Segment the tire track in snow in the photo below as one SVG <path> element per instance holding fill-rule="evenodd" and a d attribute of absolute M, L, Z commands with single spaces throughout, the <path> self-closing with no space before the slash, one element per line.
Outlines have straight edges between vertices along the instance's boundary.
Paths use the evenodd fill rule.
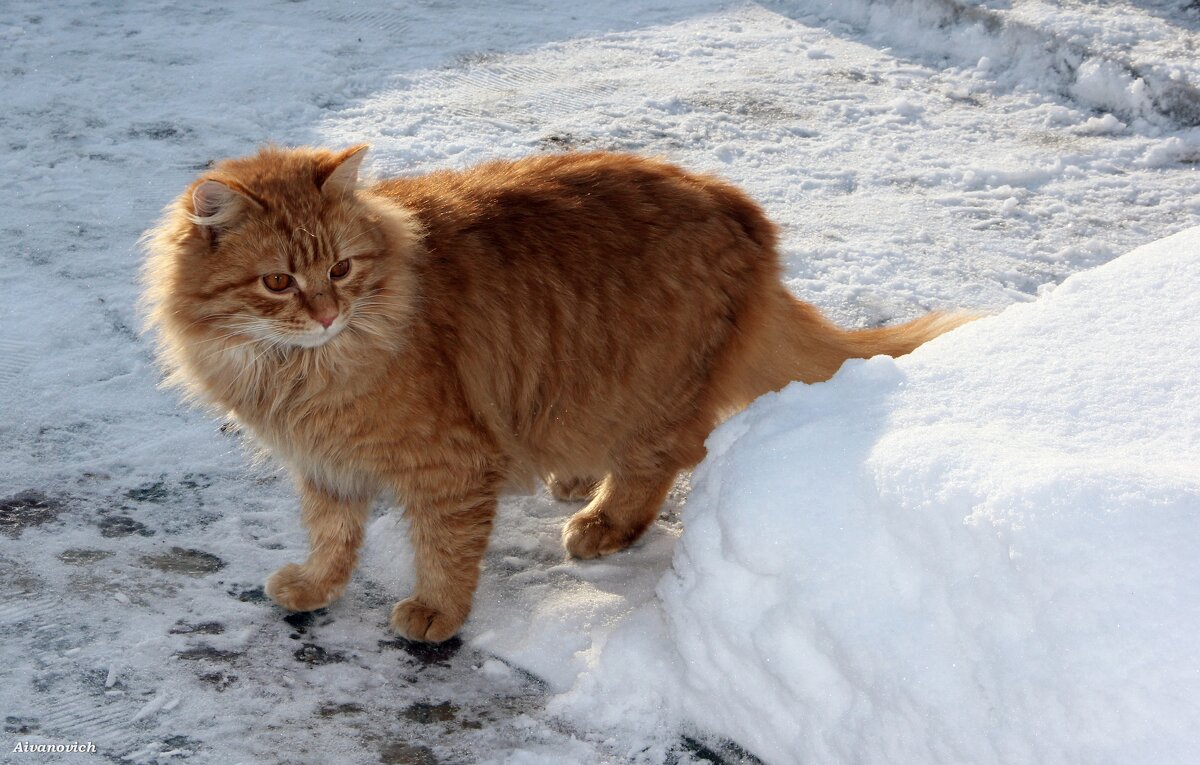
<path fill-rule="evenodd" d="M 342 13 L 330 11 L 321 14 L 329 20 L 354 26 L 367 27 L 398 35 L 410 29 L 410 21 L 401 14 L 393 10 L 361 9 Z"/>
<path fill-rule="evenodd" d="M 7 380 L 16 379 L 20 374 L 35 358 L 34 345 L 23 341 L 7 339 L 0 339 L 0 380 Z"/>
<path fill-rule="evenodd" d="M 54 619 L 61 606 L 61 601 L 42 599 L 31 597 L 23 599 L 16 599 L 0 605 L 0 627 L 20 624 L 32 620 L 48 621 Z"/>
<path fill-rule="evenodd" d="M 453 100 L 446 104 L 445 111 L 451 115 L 471 119 L 502 117 L 537 120 L 541 117 L 568 114 L 593 108 L 615 90 L 600 83 L 589 82 L 579 83 L 576 72 L 558 72 L 534 66 L 493 61 L 468 64 L 464 69 L 448 71 L 432 78 L 421 88 L 433 95 L 439 92 L 450 95 Z"/>
<path fill-rule="evenodd" d="M 89 741 L 95 743 L 99 751 L 109 755 L 124 755 L 134 750 L 141 742 L 143 737 L 129 725 L 135 721 L 136 711 L 121 701 L 105 701 L 92 695 L 68 700 L 52 705 L 39 718 L 40 734 L 58 735 L 67 740 Z"/>

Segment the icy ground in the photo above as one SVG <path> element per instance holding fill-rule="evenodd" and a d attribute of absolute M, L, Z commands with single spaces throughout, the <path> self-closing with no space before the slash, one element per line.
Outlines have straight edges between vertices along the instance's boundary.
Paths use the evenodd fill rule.
<path fill-rule="evenodd" d="M 737 3 L 694 1 L 341 3 L 5 2 L 0 12 L 0 259 L 4 268 L 0 344 L 0 700 L 6 728 L 0 762 L 564 763 L 797 761 L 801 751 L 844 761 L 870 760 L 872 749 L 833 747 L 850 739 L 829 711 L 854 694 L 826 698 L 802 719 L 797 693 L 821 686 L 754 684 L 782 718 L 760 731 L 764 715 L 724 718 L 696 705 L 697 693 L 732 710 L 748 708 L 730 677 L 756 677 L 770 651 L 750 643 L 708 656 L 681 647 L 694 683 L 668 715 L 657 702 L 677 673 L 639 640 L 664 627 L 660 613 L 697 613 L 669 583 L 704 561 L 699 531 L 675 545 L 689 514 L 683 482 L 656 527 L 636 549 L 597 563 L 563 563 L 556 536 L 569 509 L 541 495 L 506 499 L 473 615 L 461 642 L 433 651 L 398 642 L 384 630 L 388 610 L 408 580 L 403 530 L 381 507 L 364 561 L 345 599 L 319 615 L 285 618 L 257 589 L 268 572 L 304 554 L 290 485 L 268 467 L 250 467 L 243 449 L 215 423 L 159 391 L 135 310 L 138 237 L 166 202 L 211 161 L 264 143 L 370 144 L 376 174 L 411 172 L 533 152 L 599 148 L 652 152 L 743 184 L 783 226 L 789 285 L 845 324 L 866 325 L 910 317 L 935 306 L 1000 310 L 1141 245 L 1200 223 L 1200 7 L 1187 0 L 1076 2 L 927 0 Z M 824 647 L 840 670 L 876 666 L 854 660 L 876 621 L 845 617 Z M 10 753 L 17 743 L 95 741 L 100 752 L 76 757 Z M 960 676 L 946 670 L 941 689 L 968 712 L 980 697 L 1007 699 L 1003 677 L 964 703 Z M 953 630 L 930 660 L 955 662 Z M 960 510 L 988 493 L 964 483 Z M 1189 740 L 1178 736 L 1163 757 L 1188 753 Z M 711 502 L 696 510 L 699 526 L 720 512 Z M 1039 612 L 998 597 L 1010 616 Z M 851 719 L 870 726 L 870 708 L 859 703 Z M 1063 422 L 1096 415 L 1084 401 Z M 623 637 L 606 657 L 605 642 L 615 627 Z M 1112 718 L 1114 740 L 1134 722 Z M 1142 684 L 1131 697 L 1164 699 Z M 1005 761 L 1037 761 L 1032 749 Z M 587 704 L 589 687 L 608 702 Z"/>

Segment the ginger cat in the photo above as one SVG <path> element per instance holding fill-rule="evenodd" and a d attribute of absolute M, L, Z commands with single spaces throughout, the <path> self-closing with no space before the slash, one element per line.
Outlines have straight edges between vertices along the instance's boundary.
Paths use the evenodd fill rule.
<path fill-rule="evenodd" d="M 543 476 L 556 497 L 591 500 L 564 525 L 563 544 L 572 557 L 595 558 L 630 546 L 652 522 L 677 473 L 704 458 L 704 439 L 721 418 L 794 380 L 825 381 L 850 357 L 903 354 L 970 317 L 932 314 L 898 327 L 842 331 L 780 284 L 775 227 L 749 197 L 726 182 L 651 159 L 606 153 L 548 155 L 359 186 L 357 176 L 366 146 L 341 151 L 268 148 L 250 157 L 223 161 L 192 184 L 146 236 L 145 302 L 169 382 L 209 405 L 226 410 L 295 474 L 311 548 L 305 563 L 285 565 L 268 579 L 265 592 L 287 610 L 306 611 L 326 606 L 343 593 L 355 564 L 370 506 L 376 495 L 389 490 L 406 506 L 418 571 L 414 594 L 394 606 L 390 626 L 411 640 L 444 641 L 454 634 L 468 617 L 501 486 L 514 477 Z"/>

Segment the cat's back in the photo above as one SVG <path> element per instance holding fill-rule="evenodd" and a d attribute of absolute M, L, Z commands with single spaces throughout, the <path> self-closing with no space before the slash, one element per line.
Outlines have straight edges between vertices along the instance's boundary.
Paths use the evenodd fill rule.
<path fill-rule="evenodd" d="M 433 249 L 461 248 L 465 240 L 482 240 L 490 252 L 509 259 L 523 255 L 561 260 L 573 253 L 587 253 L 602 247 L 608 259 L 631 258 L 654 250 L 654 244 L 682 232 L 698 233 L 706 226 L 728 225 L 773 256 L 775 228 L 756 203 L 736 187 L 716 177 L 689 172 L 663 160 L 623 153 L 592 152 L 541 155 L 514 160 L 500 160 L 457 171 L 440 171 L 416 177 L 390 179 L 378 183 L 371 191 L 404 206 L 419 218 L 427 230 L 427 241 Z"/>
<path fill-rule="evenodd" d="M 506 347 L 531 338 L 539 348 L 567 335 L 597 351 L 626 345 L 626 338 L 662 333 L 687 342 L 707 343 L 714 326 L 776 281 L 779 268 L 775 247 L 775 227 L 747 194 L 717 177 L 689 172 L 662 160 L 627 154 L 599 152 L 542 155 L 516 160 L 490 162 L 467 169 L 382 181 L 371 190 L 414 214 L 424 228 L 423 251 L 414 259 L 424 309 L 432 325 L 453 328 L 457 338 L 475 338 L 472 347 Z"/>

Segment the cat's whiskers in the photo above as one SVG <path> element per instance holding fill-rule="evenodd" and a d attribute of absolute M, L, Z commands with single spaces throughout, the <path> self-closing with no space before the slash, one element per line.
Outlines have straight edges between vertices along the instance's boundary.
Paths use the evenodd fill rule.
<path fill-rule="evenodd" d="M 237 337 L 243 337 L 254 334 L 246 328 L 240 327 L 224 327 L 228 331 L 222 334 L 207 338 L 197 341 L 196 345 L 201 346 L 230 339 Z M 258 338 L 252 336 L 251 340 L 258 339 Z"/>
<path fill-rule="evenodd" d="M 264 357 L 283 346 L 282 340 L 268 338 L 258 342 L 263 346 L 248 362 L 244 362 L 242 369 L 226 384 L 225 388 L 227 392 L 232 394 L 239 381 L 249 372 L 254 372 L 247 387 L 253 389 L 261 389 L 261 383 L 259 378 L 264 371 L 264 365 L 260 364 Z M 250 344 L 241 344 L 236 348 L 241 348 Z"/>
<path fill-rule="evenodd" d="M 244 318 L 242 314 L 236 313 L 223 313 L 219 314 L 208 314 L 197 319 L 182 327 L 180 331 L 185 331 L 198 324 L 211 321 L 215 321 L 223 319 L 240 318 Z"/>
<path fill-rule="evenodd" d="M 223 334 L 201 340 L 198 344 L 203 345 L 239 336 L 249 336 L 253 339 L 262 339 L 263 321 L 252 317 L 238 316 L 238 320 L 224 325 L 220 328 L 227 331 Z"/>
<path fill-rule="evenodd" d="M 197 362 L 206 362 L 213 358 L 232 353 L 236 353 L 239 349 L 253 345 L 261 341 L 256 338 L 251 338 L 230 344 L 226 343 L 217 347 L 208 349 L 204 354 L 198 357 Z M 206 343 L 212 343 L 240 336 L 242 333 L 233 333 L 224 337 L 209 339 Z"/>
<path fill-rule="evenodd" d="M 387 315 L 371 309 L 395 309 L 395 299 L 383 299 L 379 297 L 384 291 L 381 287 L 353 300 L 350 304 L 349 309 L 351 316 L 362 315 L 378 315 L 385 319 Z"/>
<path fill-rule="evenodd" d="M 368 325 L 356 324 L 347 328 L 347 332 L 368 340 L 379 339 L 384 339 L 384 334 L 375 328 Z"/>
<path fill-rule="evenodd" d="M 389 307 L 387 303 L 381 302 L 375 303 L 366 302 L 354 304 L 349 311 L 349 319 L 362 316 L 377 316 L 382 318 L 388 315 L 381 310 Z"/>
<path fill-rule="evenodd" d="M 352 310 L 357 310 L 361 308 L 371 308 L 386 307 L 390 304 L 388 301 L 376 299 L 364 298 L 352 302 L 350 308 Z"/>
<path fill-rule="evenodd" d="M 346 330 L 362 335 L 368 335 L 374 338 L 385 341 L 391 338 L 393 334 L 387 331 L 386 321 L 387 315 L 382 313 L 356 307 L 347 322 Z"/>
<path fill-rule="evenodd" d="M 200 358 L 204 362 L 219 354 L 228 354 L 235 353 L 241 349 L 258 343 L 257 338 L 245 341 L 229 346 L 223 346 L 210 351 Z"/>
<path fill-rule="evenodd" d="M 236 354 L 241 357 L 233 363 L 255 365 L 265 353 L 286 347 L 287 343 L 274 330 L 271 320 L 240 316 L 240 320 L 233 326 L 227 328 L 233 330 L 226 334 L 204 340 L 201 344 L 216 343 L 240 336 L 250 336 L 246 340 L 230 345 L 224 345 L 208 350 L 199 360 L 207 360 L 219 355 Z M 250 361 L 244 360 L 244 348 L 263 345 L 263 351 Z"/>

